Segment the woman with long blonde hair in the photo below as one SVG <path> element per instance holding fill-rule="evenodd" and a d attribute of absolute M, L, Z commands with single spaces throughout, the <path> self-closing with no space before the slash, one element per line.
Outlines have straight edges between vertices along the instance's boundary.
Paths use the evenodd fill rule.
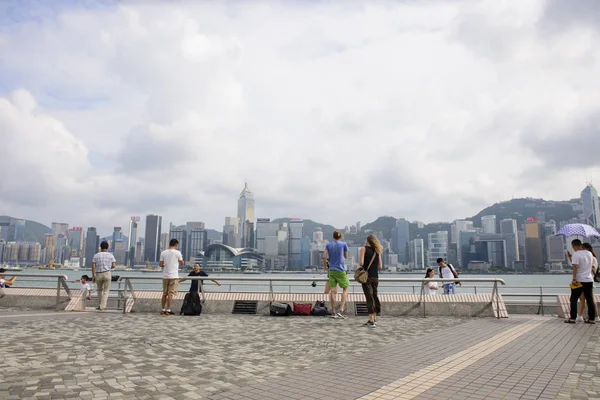
<path fill-rule="evenodd" d="M 366 299 L 369 316 L 369 320 L 364 325 L 370 328 L 376 328 L 376 318 L 381 308 L 377 293 L 378 283 L 378 272 L 383 269 L 382 256 L 383 250 L 382 246 L 375 235 L 368 235 L 365 246 L 360 249 L 360 258 L 359 262 L 360 266 L 367 270 L 368 276 L 368 280 L 362 286 Z"/>

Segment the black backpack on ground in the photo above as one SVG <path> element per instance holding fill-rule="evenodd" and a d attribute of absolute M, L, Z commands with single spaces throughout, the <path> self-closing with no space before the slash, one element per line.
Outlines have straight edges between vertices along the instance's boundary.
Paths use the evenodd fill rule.
<path fill-rule="evenodd" d="M 313 307 L 312 311 L 312 315 L 317 316 L 327 316 L 328 314 L 328 310 L 325 304 L 325 302 L 321 301 L 317 301 Z"/>
<path fill-rule="evenodd" d="M 202 310 L 202 306 L 199 294 L 198 292 L 190 292 L 185 295 L 180 313 L 180 315 L 192 315 L 197 316 L 201 314 Z"/>
<path fill-rule="evenodd" d="M 288 316 L 292 315 L 292 308 L 289 304 L 273 302 L 270 306 L 270 315 L 273 316 Z"/>
<path fill-rule="evenodd" d="M 598 268 L 597 268 L 595 273 L 594 276 L 594 282 L 599 283 L 600 283 L 600 267 Z"/>

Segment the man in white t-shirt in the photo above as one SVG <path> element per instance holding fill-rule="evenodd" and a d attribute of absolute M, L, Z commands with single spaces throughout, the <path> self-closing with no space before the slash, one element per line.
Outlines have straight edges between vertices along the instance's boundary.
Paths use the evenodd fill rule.
<path fill-rule="evenodd" d="M 445 279 L 452 279 L 457 277 L 458 275 L 456 271 L 452 265 L 445 262 L 441 257 L 436 260 L 439 267 L 439 274 L 440 278 Z M 444 294 L 455 294 L 455 282 L 444 282 L 443 285 Z"/>
<path fill-rule="evenodd" d="M 160 256 L 160 267 L 163 268 L 163 289 L 161 315 L 174 315 L 171 309 L 173 296 L 177 295 L 178 289 L 179 277 L 178 272 L 179 266 L 184 264 L 184 261 L 181 252 L 177 250 L 179 245 L 178 239 L 172 239 L 169 245 L 169 249 L 163 251 Z M 167 304 L 167 308 L 165 308 L 165 303 Z"/>
<path fill-rule="evenodd" d="M 596 308 L 593 291 L 593 275 L 592 271 L 593 259 L 592 253 L 584 249 L 582 243 L 578 238 L 571 242 L 572 246 L 575 251 L 573 255 L 569 255 L 573 269 L 573 276 L 571 285 L 570 312 L 570 318 L 564 321 L 568 323 L 575 323 L 577 315 L 577 302 L 582 293 L 585 297 L 588 308 L 588 319 L 586 323 L 594 324 Z"/>

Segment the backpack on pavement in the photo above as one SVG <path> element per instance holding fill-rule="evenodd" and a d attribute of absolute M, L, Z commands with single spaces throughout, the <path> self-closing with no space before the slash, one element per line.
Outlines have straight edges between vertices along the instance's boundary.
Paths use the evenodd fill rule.
<path fill-rule="evenodd" d="M 200 297 L 198 292 L 190 292 L 185 295 L 180 313 L 180 315 L 192 315 L 197 316 L 201 314 L 202 310 L 202 306 Z"/>
<path fill-rule="evenodd" d="M 292 308 L 289 304 L 283 303 L 273 302 L 270 306 L 270 315 L 273 316 L 288 316 L 292 315 Z"/>
<path fill-rule="evenodd" d="M 328 314 L 328 310 L 325 304 L 325 302 L 321 301 L 317 301 L 313 307 L 312 311 L 312 315 L 315 316 L 327 316 Z"/>

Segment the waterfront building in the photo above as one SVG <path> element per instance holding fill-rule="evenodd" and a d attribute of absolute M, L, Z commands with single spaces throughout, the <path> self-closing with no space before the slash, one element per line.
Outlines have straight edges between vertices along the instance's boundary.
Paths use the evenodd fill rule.
<path fill-rule="evenodd" d="M 68 230 L 68 245 L 70 249 L 70 258 L 78 258 L 81 262 L 84 257 L 84 233 L 82 227 L 74 227 Z"/>
<path fill-rule="evenodd" d="M 323 232 L 321 227 L 315 227 L 313 233 L 313 242 L 319 243 L 323 242 L 324 238 L 323 236 Z"/>
<path fill-rule="evenodd" d="M 162 222 L 162 217 L 157 215 L 146 215 L 146 221 L 144 243 L 144 261 L 155 263 L 159 261 L 160 251 L 160 246 Z"/>
<path fill-rule="evenodd" d="M 588 184 L 581 193 L 581 200 L 583 211 L 583 221 L 587 224 L 600 229 L 600 208 L 598 195 L 597 191 L 593 185 Z"/>
<path fill-rule="evenodd" d="M 529 270 L 537 270 L 543 268 L 544 262 L 541 225 L 535 218 L 529 218 L 525 225 L 525 244 L 526 268 Z"/>
<path fill-rule="evenodd" d="M 405 265 L 409 265 L 409 231 L 410 223 L 406 219 L 402 218 L 397 220 L 392 232 L 391 250 L 398 255 L 398 263 Z"/>
<path fill-rule="evenodd" d="M 467 269 L 470 262 L 475 260 L 475 252 L 474 243 L 477 235 L 477 231 L 473 230 L 468 230 L 466 231 L 459 231 L 459 237 L 457 243 L 457 252 L 458 266 L 463 269 Z"/>
<path fill-rule="evenodd" d="M 53 233 L 49 233 L 45 235 L 44 248 L 45 249 L 44 254 L 43 263 L 48 264 L 52 259 L 52 261 L 56 258 L 57 238 Z"/>
<path fill-rule="evenodd" d="M 69 228 L 69 224 L 67 223 L 62 223 L 52 222 L 51 227 L 51 229 L 54 235 L 58 237 L 61 234 L 67 237 Z"/>
<path fill-rule="evenodd" d="M 503 219 L 500 224 L 501 234 L 505 236 L 506 242 L 507 259 L 508 267 L 513 268 L 514 262 L 520 260 L 520 253 L 519 249 L 518 236 L 517 221 L 514 219 Z"/>
<path fill-rule="evenodd" d="M 565 248 L 565 241 L 563 236 L 546 236 L 546 247 L 547 253 L 546 255 L 547 263 L 561 263 L 565 261 L 565 255 L 566 257 Z"/>
<path fill-rule="evenodd" d="M 226 271 L 260 270 L 264 268 L 264 257 L 256 252 L 254 249 L 246 248 L 237 249 L 221 244 L 211 244 L 206 249 L 204 255 L 204 260 L 203 269 L 207 270 Z"/>
<path fill-rule="evenodd" d="M 246 234 L 246 222 L 254 222 L 254 197 L 253 193 L 249 190 L 247 182 L 245 186 L 243 190 L 240 194 L 238 201 L 238 217 L 240 222 L 240 226 L 239 231 L 242 236 L 242 247 L 250 247 L 249 244 L 250 238 Z"/>
<path fill-rule="evenodd" d="M 88 227 L 86 234 L 85 249 L 85 259 L 84 264 L 87 268 L 91 268 L 92 264 L 93 257 L 99 250 L 99 237 L 97 231 L 95 227 Z M 45 261 L 46 263 L 49 261 Z"/>
<path fill-rule="evenodd" d="M 431 267 L 437 267 L 437 259 L 440 258 L 447 260 L 448 254 L 448 231 L 439 231 L 437 232 L 428 234 L 428 265 Z"/>
<path fill-rule="evenodd" d="M 451 244 L 457 244 L 459 239 L 460 232 L 467 231 L 473 231 L 473 222 L 466 220 L 455 220 L 451 225 Z"/>
<path fill-rule="evenodd" d="M 195 228 L 190 231 L 187 239 L 188 245 L 188 257 L 187 261 L 193 262 L 191 263 L 202 261 L 202 255 L 208 246 L 208 238 L 207 231 L 203 228 Z"/>
<path fill-rule="evenodd" d="M 222 242 L 226 245 L 235 248 L 241 247 L 241 235 L 239 231 L 241 225 L 240 223 L 240 219 L 236 217 L 225 217 L 225 223 L 223 227 L 223 237 Z"/>
<path fill-rule="evenodd" d="M 475 247 L 475 257 L 474 261 L 482 261 L 487 262 L 490 266 L 499 267 L 507 267 L 507 256 L 505 236 L 500 234 L 481 234 L 476 236 L 474 243 Z"/>
<path fill-rule="evenodd" d="M 130 219 L 128 236 L 127 249 L 127 255 L 126 257 L 127 261 L 126 265 L 133 267 L 136 261 L 136 246 L 138 238 L 138 224 L 140 220 L 140 216 L 132 216 Z"/>
<path fill-rule="evenodd" d="M 485 234 L 495 234 L 497 233 L 496 220 L 496 216 L 494 215 L 487 215 L 481 217 L 481 221 L 484 235 Z"/>
<path fill-rule="evenodd" d="M 300 270 L 304 269 L 305 265 L 302 265 L 301 246 L 301 241 L 304 235 L 303 226 L 304 228 L 303 220 L 299 218 L 290 218 L 288 225 L 288 247 L 287 251 L 288 255 L 288 265 L 290 269 L 295 270 Z"/>
<path fill-rule="evenodd" d="M 425 259 L 425 251 L 424 240 L 421 238 L 416 238 L 410 242 L 409 249 L 410 261 L 409 265 L 413 269 L 422 270 L 426 268 Z"/>
<path fill-rule="evenodd" d="M 187 231 L 185 226 L 175 226 L 171 224 L 169 234 L 169 241 L 174 239 L 178 240 L 179 244 L 179 248 L 178 248 L 181 253 L 184 260 L 188 262 L 187 243 Z"/>

